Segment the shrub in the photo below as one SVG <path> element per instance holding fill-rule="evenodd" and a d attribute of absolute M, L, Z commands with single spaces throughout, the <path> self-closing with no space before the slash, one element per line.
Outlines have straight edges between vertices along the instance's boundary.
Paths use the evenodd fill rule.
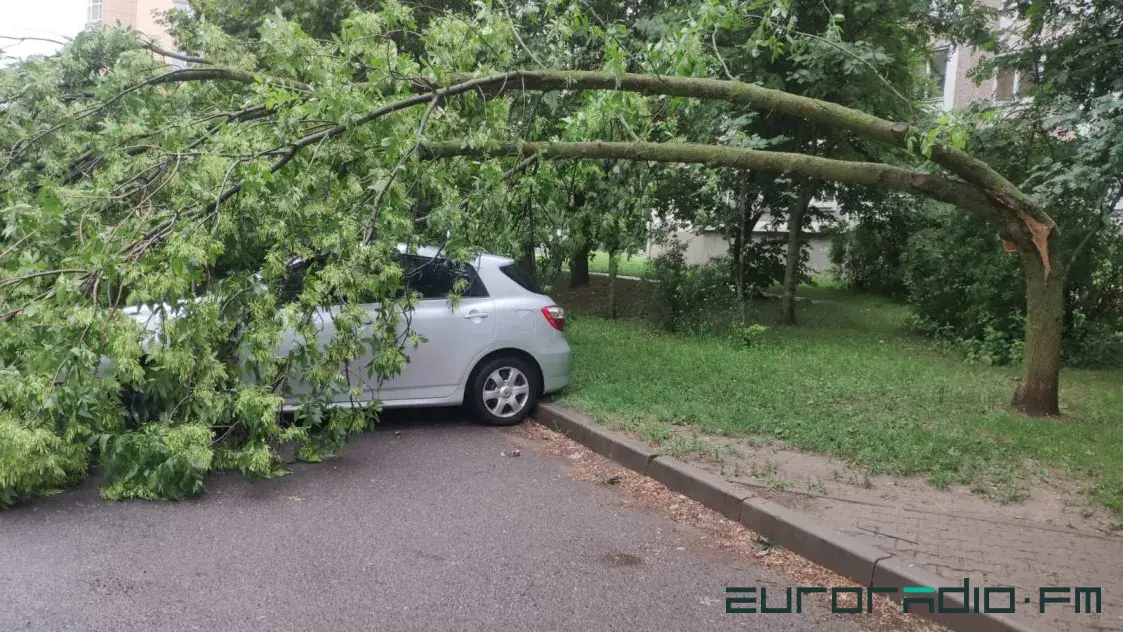
<path fill-rule="evenodd" d="M 900 298 L 907 294 L 904 269 L 902 259 L 910 238 L 920 227 L 917 210 L 920 203 L 913 199 L 902 196 L 892 196 L 874 204 L 869 210 L 859 213 L 856 222 L 852 227 L 837 234 L 831 245 L 830 258 L 835 274 L 845 286 L 856 290 Z"/>
<path fill-rule="evenodd" d="M 737 332 L 737 338 L 743 348 L 751 348 L 756 346 L 762 342 L 763 338 L 769 327 L 759 324 L 753 324 L 741 327 Z"/>
<path fill-rule="evenodd" d="M 787 246 L 787 235 L 779 234 L 751 240 L 745 247 L 742 255 L 745 259 L 744 278 L 746 296 L 760 296 L 764 289 L 772 287 L 783 282 L 785 271 L 785 262 Z M 798 273 L 801 282 L 811 281 L 807 266 L 809 260 L 809 249 L 806 244 L 801 254 Z M 722 261 L 727 261 L 732 266 L 731 258 L 723 256 Z M 736 279 L 736 270 L 732 270 L 731 278 Z"/>
<path fill-rule="evenodd" d="M 976 359 L 986 357 L 995 364 L 1012 361 L 1016 355 L 1011 345 L 1024 337 L 1024 280 L 1016 256 L 1006 253 L 991 227 L 952 209 L 935 207 L 928 210 L 929 225 L 912 236 L 903 257 L 904 278 L 908 288 L 908 300 L 916 316 L 917 329 L 955 343 L 969 356 Z"/>
<path fill-rule="evenodd" d="M 716 258 L 705 264 L 696 266 L 687 266 L 685 260 L 685 245 L 675 241 L 662 253 L 651 261 L 651 279 L 655 282 L 656 304 L 653 313 L 659 326 L 668 331 L 704 335 L 716 333 L 721 326 L 712 317 L 736 305 L 736 294 L 729 278 L 729 260 L 724 257 Z"/>
<path fill-rule="evenodd" d="M 1016 255 L 1006 253 L 991 227 L 954 209 L 929 204 L 922 221 L 927 225 L 911 237 L 903 257 L 904 277 L 908 290 L 908 301 L 914 313 L 913 329 L 949 342 L 970 359 L 997 364 L 1021 362 L 1024 353 L 1025 283 Z M 1066 365 L 1093 368 L 1123 367 L 1123 341 L 1116 333 L 1123 330 L 1123 249 L 1107 250 L 1100 249 L 1071 268 L 1066 284 L 1063 356 Z M 1110 243 L 1112 233 L 1106 232 L 1100 243 Z"/>

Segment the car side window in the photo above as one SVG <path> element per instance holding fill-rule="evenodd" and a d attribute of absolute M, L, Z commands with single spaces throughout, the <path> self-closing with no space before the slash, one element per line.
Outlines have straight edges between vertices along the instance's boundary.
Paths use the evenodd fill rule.
<path fill-rule="evenodd" d="M 473 266 L 457 264 L 444 260 L 410 255 L 404 257 L 402 262 L 406 285 L 409 289 L 420 293 L 423 299 L 443 299 L 451 295 L 458 279 L 464 279 L 467 285 L 462 294 L 463 297 L 488 297 L 486 289 Z"/>

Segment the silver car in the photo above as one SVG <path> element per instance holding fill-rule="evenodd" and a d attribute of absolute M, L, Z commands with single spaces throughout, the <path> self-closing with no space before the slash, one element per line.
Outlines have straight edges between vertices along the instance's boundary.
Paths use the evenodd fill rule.
<path fill-rule="evenodd" d="M 400 261 L 413 289 L 422 295 L 410 317 L 409 327 L 427 341 L 407 350 L 409 361 L 400 374 L 376 386 L 364 379 L 373 359 L 368 352 L 340 369 L 362 393 L 357 397 L 347 390 L 337 395 L 331 406 L 351 406 L 379 400 L 385 408 L 467 405 L 481 422 L 492 425 L 514 425 L 528 417 L 542 395 L 562 390 L 569 382 L 570 348 L 564 337 L 565 312 L 538 288 L 531 277 L 510 258 L 485 253 L 463 268 L 439 258 L 438 248 L 421 248 L 415 255 L 400 247 Z M 288 381 L 284 410 L 294 411 L 313 390 L 297 373 Z M 318 309 L 315 318 L 319 338 L 326 343 L 334 334 L 334 316 L 339 313 L 339 305 Z M 151 331 L 158 328 L 150 308 L 131 308 L 124 311 Z M 457 278 L 465 278 L 468 287 L 454 307 L 448 297 Z M 295 335 L 284 335 L 277 353 L 285 355 L 299 343 Z M 378 314 L 378 304 L 361 305 L 374 319 Z"/>

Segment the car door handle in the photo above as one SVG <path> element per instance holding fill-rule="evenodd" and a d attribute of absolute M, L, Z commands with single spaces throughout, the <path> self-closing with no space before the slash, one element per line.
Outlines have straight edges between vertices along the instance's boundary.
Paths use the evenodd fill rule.
<path fill-rule="evenodd" d="M 490 313 L 481 312 L 473 310 L 464 315 L 464 319 L 481 319 L 489 317 Z"/>

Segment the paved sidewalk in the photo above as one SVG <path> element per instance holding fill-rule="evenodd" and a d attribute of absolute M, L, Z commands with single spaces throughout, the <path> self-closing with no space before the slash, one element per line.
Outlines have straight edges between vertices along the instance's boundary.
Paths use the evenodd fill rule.
<path fill-rule="evenodd" d="M 906 502 L 892 504 L 775 492 L 765 495 L 785 505 L 811 514 L 833 527 L 899 557 L 913 560 L 925 569 L 957 582 L 968 576 L 973 586 L 1015 586 L 1019 601 L 1028 596 L 1032 607 L 1019 608 L 1019 613 L 1062 631 L 1093 630 L 1123 630 L 1123 537 L 1001 517 L 1001 509 L 990 515 L 957 512 L 951 507 L 915 507 Z M 1038 589 L 1042 586 L 1098 586 L 1103 588 L 1102 614 L 1075 614 L 1070 606 L 1049 604 L 1044 615 L 1038 612 Z"/>
<path fill-rule="evenodd" d="M 1092 630 L 1123 630 L 1123 532 L 1110 530 L 1110 522 L 1083 503 L 1077 493 L 1037 484 L 1023 503 L 1002 504 L 962 488 L 938 491 L 922 481 L 877 477 L 871 480 L 849 469 L 845 464 L 824 457 L 769 447 L 750 447 L 726 438 L 699 436 L 699 440 L 723 454 L 718 460 L 709 451 L 681 457 L 737 483 L 754 487 L 757 494 L 821 520 L 825 524 L 895 556 L 916 562 L 920 567 L 947 579 L 950 587 L 969 577 L 972 586 L 1013 586 L 1016 590 L 1018 614 L 1049 628 L 1065 632 Z M 1048 604 L 1045 613 L 1039 613 L 1039 587 L 1102 587 L 1102 614 L 1074 613 L 1074 605 Z"/>

